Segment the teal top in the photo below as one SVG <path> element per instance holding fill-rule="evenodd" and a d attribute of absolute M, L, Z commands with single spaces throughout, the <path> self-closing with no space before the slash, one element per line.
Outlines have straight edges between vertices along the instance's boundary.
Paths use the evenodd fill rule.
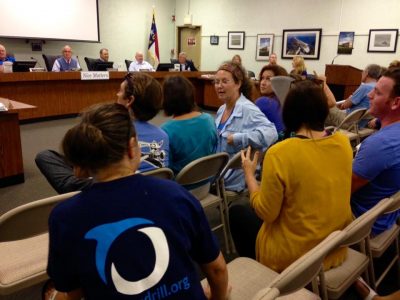
<path fill-rule="evenodd" d="M 169 135 L 169 145 L 170 149 L 169 156 L 169 167 L 177 174 L 182 168 L 195 159 L 215 153 L 217 141 L 217 133 L 213 117 L 206 113 L 202 113 L 202 114 L 191 119 L 179 120 L 169 120 L 160 127 Z"/>

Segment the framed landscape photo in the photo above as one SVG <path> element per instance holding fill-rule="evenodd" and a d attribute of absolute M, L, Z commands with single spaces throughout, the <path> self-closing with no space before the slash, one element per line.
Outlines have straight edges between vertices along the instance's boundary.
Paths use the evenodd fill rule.
<path fill-rule="evenodd" d="M 228 49 L 244 50 L 245 36 L 245 32 L 243 31 L 231 31 L 229 32 L 228 33 Z"/>
<path fill-rule="evenodd" d="M 340 32 L 339 37 L 338 43 L 338 47 L 337 54 L 352 54 L 354 39 L 355 32 Z"/>
<path fill-rule="evenodd" d="M 370 29 L 369 34 L 368 47 L 367 52 L 381 52 L 394 53 L 396 52 L 398 33 L 398 29 Z"/>
<path fill-rule="evenodd" d="M 295 29 L 291 30 L 283 30 L 282 45 L 282 58 L 287 59 L 292 58 L 296 55 L 301 55 L 305 59 L 319 59 L 321 43 L 322 29 Z"/>
<path fill-rule="evenodd" d="M 218 45 L 219 43 L 219 36 L 213 35 L 211 36 L 210 37 L 210 44 L 213 45 Z"/>
<path fill-rule="evenodd" d="M 274 36 L 273 34 L 257 34 L 256 56 L 256 60 L 265 61 L 269 60 L 269 55 L 272 53 Z"/>

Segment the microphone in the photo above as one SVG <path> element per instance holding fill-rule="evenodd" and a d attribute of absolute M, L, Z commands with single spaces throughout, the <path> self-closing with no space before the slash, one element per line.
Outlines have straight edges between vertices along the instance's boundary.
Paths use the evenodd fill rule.
<path fill-rule="evenodd" d="M 332 60 L 331 64 L 334 64 L 334 60 L 339 56 L 341 55 L 339 54 L 337 54 Z"/>

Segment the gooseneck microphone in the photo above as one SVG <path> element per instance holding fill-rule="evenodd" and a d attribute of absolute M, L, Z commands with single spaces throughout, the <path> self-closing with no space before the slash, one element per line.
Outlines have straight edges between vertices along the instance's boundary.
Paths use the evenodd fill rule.
<path fill-rule="evenodd" d="M 331 64 L 334 64 L 335 59 L 339 56 L 341 55 L 339 54 L 337 54 L 332 60 Z"/>

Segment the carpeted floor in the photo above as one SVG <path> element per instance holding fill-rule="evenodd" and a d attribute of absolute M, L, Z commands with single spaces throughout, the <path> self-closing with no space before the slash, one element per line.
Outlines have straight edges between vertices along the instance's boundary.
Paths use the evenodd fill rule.
<path fill-rule="evenodd" d="M 46 197 L 56 195 L 56 193 L 42 175 L 36 166 L 34 159 L 38 152 L 45 149 L 51 149 L 58 150 L 61 141 L 66 131 L 74 125 L 77 121 L 77 117 L 40 122 L 21 125 L 21 138 L 25 176 L 25 183 L 15 185 L 8 187 L 0 188 L 0 214 L 20 205 L 26 203 Z M 152 124 L 161 125 L 167 118 L 161 113 L 152 120 Z"/>

